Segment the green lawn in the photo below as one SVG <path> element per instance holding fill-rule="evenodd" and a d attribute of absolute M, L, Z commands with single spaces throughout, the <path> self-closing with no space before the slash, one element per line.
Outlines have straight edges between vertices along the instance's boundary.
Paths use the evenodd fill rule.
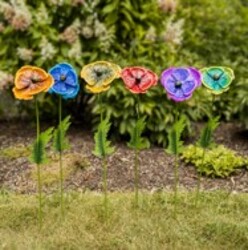
<path fill-rule="evenodd" d="M 133 208 L 133 193 L 113 193 L 109 195 L 110 200 L 109 207 L 109 217 L 106 221 L 102 215 L 102 195 L 95 193 L 73 193 L 67 194 L 66 201 L 67 206 L 65 219 L 61 220 L 58 199 L 56 195 L 48 196 L 44 203 L 44 222 L 40 232 L 37 223 L 37 197 L 33 195 L 15 195 L 2 192 L 0 196 L 0 249 L 47 249 L 119 249 L 139 249 L 143 250 L 164 249 L 196 249 L 227 250 L 248 249 L 248 194 L 233 194 L 228 197 L 226 193 L 218 192 L 201 193 L 197 209 L 194 205 L 194 193 L 181 193 L 178 202 L 176 219 L 173 215 L 174 211 L 173 194 L 161 192 L 152 194 L 143 193 L 139 208 Z"/>

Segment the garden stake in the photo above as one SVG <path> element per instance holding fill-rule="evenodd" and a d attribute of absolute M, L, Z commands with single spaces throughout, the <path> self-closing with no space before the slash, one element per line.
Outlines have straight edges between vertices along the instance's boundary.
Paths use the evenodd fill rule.
<path fill-rule="evenodd" d="M 137 117 L 135 126 L 130 133 L 130 140 L 127 145 L 134 151 L 134 205 L 138 208 L 139 198 L 139 153 L 141 149 L 149 148 L 150 145 L 146 138 L 142 138 L 142 133 L 146 126 L 145 120 L 144 118 L 140 119 L 140 94 L 145 94 L 151 87 L 156 85 L 158 80 L 158 76 L 152 71 L 146 68 L 137 66 L 129 67 L 124 68 L 121 72 L 121 77 L 126 87 L 132 94 L 136 94 L 137 96 L 135 108 L 136 116 Z"/>
<path fill-rule="evenodd" d="M 98 95 L 98 103 L 100 107 L 100 122 L 97 131 L 94 135 L 95 147 L 92 153 L 97 157 L 101 159 L 102 171 L 102 185 L 104 196 L 103 205 L 106 219 L 108 215 L 108 195 L 107 190 L 108 186 L 107 179 L 107 172 L 108 168 L 107 163 L 107 156 L 112 154 L 114 151 L 114 147 L 111 146 L 111 142 L 107 140 L 109 129 L 110 131 L 111 124 L 108 116 L 103 120 L 103 108 L 102 97 L 101 93 L 107 91 L 110 87 L 111 83 L 116 79 L 120 77 L 121 70 L 120 66 L 110 62 L 106 61 L 97 61 L 86 65 L 82 69 L 80 75 L 86 82 L 86 89 L 91 92 Z"/>
<path fill-rule="evenodd" d="M 33 145 L 32 152 L 30 159 L 32 163 L 36 164 L 37 168 L 37 184 L 39 204 L 38 215 L 38 219 L 39 227 L 41 230 L 42 222 L 42 193 L 41 172 L 40 165 L 46 161 L 46 146 L 51 139 L 52 135 L 53 128 L 48 128 L 44 133 L 40 133 L 39 105 L 37 95 L 48 90 L 55 83 L 51 75 L 41 68 L 34 66 L 29 65 L 25 65 L 19 69 L 16 73 L 14 83 L 16 84 L 12 90 L 14 95 L 16 99 L 23 100 L 31 100 L 35 98 L 36 127 L 36 139 Z"/>
<path fill-rule="evenodd" d="M 55 83 L 49 90 L 49 94 L 58 94 L 58 126 L 53 135 L 53 143 L 54 149 L 59 155 L 59 178 L 60 180 L 59 189 L 61 216 L 64 219 L 65 209 L 64 184 L 63 156 L 62 155 L 64 150 L 69 147 L 69 143 L 66 138 L 66 133 L 70 126 L 70 116 L 68 116 L 62 121 L 62 98 L 66 100 L 71 99 L 76 97 L 79 91 L 80 87 L 78 81 L 78 76 L 73 66 L 65 62 L 54 65 L 49 71 L 49 72 L 53 78 Z"/>
<path fill-rule="evenodd" d="M 199 71 L 195 68 L 191 67 L 171 67 L 163 71 L 160 78 L 161 83 L 165 89 L 169 98 L 175 102 L 178 103 L 185 101 L 191 98 L 194 92 L 201 84 L 201 75 Z M 183 149 L 183 141 L 180 140 L 181 135 L 186 125 L 186 121 L 183 116 L 179 121 L 179 112 L 177 104 L 176 107 L 176 115 L 175 122 L 169 134 L 169 142 L 167 150 L 168 153 L 174 155 L 175 159 L 174 166 L 174 176 L 175 180 L 174 187 L 174 199 L 175 205 L 174 214 L 176 217 L 176 210 L 178 190 L 179 178 L 178 167 L 179 169 L 179 155 Z"/>

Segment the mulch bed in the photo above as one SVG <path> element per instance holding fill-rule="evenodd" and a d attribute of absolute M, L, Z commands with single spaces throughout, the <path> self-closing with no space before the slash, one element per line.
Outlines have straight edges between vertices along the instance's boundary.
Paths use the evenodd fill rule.
<path fill-rule="evenodd" d="M 66 180 L 65 185 L 66 189 L 75 190 L 91 190 L 100 191 L 102 187 L 101 180 L 101 175 L 102 169 L 100 160 L 93 156 L 91 152 L 94 146 L 93 137 L 91 132 L 85 131 L 79 126 L 72 126 L 69 132 L 69 138 L 71 145 L 70 152 L 82 154 L 89 162 L 89 167 L 76 169 Z M 140 153 L 140 184 L 142 189 L 154 191 L 164 189 L 172 189 L 174 184 L 173 169 L 173 157 L 166 154 L 163 148 L 157 147 L 153 147 Z M 36 192 L 36 182 L 30 178 L 30 172 L 34 166 L 28 162 L 27 156 L 11 160 L 0 156 L 0 187 L 19 193 L 31 193 Z M 133 165 L 134 153 L 123 143 L 118 143 L 114 154 L 108 158 L 108 186 L 110 191 L 118 191 L 133 190 Z M 0 150 L 7 147 L 20 144 L 29 145 L 32 143 L 35 137 L 35 128 L 26 123 L 15 123 L 1 122 L 0 127 Z M 233 123 L 223 123 L 217 130 L 215 134 L 215 139 L 217 143 L 223 144 L 236 151 L 241 155 L 248 155 L 248 132 L 243 131 L 240 127 Z M 248 192 L 248 171 L 242 169 L 226 179 L 202 177 L 202 189 L 209 190 L 215 190 L 219 189 L 234 192 Z M 181 162 L 179 174 L 180 178 L 180 188 L 183 190 L 193 190 L 196 186 L 197 178 L 197 174 L 194 167 Z M 44 187 L 45 192 L 53 192 L 57 187 L 57 183 L 54 187 Z M 200 128 L 202 124 L 195 124 L 196 131 Z"/>

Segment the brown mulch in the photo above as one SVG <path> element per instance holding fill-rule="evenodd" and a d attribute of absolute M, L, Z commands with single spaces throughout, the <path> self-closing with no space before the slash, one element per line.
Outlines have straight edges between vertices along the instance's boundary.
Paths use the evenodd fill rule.
<path fill-rule="evenodd" d="M 72 190 L 95 190 L 100 191 L 102 187 L 101 182 L 101 175 L 102 171 L 101 162 L 98 158 L 94 157 L 91 152 L 94 146 L 92 133 L 85 131 L 79 126 L 73 126 L 69 132 L 69 138 L 71 145 L 70 152 L 82 154 L 89 163 L 89 167 L 76 169 L 65 181 L 65 188 Z M 166 154 L 163 148 L 157 147 L 152 147 L 151 149 L 140 152 L 140 188 L 154 191 L 162 189 L 172 189 L 174 184 L 173 165 L 173 157 Z M 15 159 L 9 159 L 0 156 L 0 188 L 3 188 L 20 193 L 31 193 L 36 192 L 36 183 L 30 176 L 31 171 L 34 166 L 29 163 L 27 157 L 22 157 Z M 134 185 L 133 180 L 133 164 L 134 154 L 132 150 L 128 149 L 125 143 L 118 143 L 114 154 L 108 158 L 108 186 L 111 191 L 122 190 L 132 190 Z M 1 122 L 0 127 L 0 150 L 10 146 L 19 144 L 30 145 L 33 141 L 35 137 L 35 128 L 26 123 L 13 123 Z M 217 143 L 221 143 L 236 151 L 241 155 L 248 155 L 248 133 L 244 131 L 234 123 L 228 123 L 220 125 L 215 134 L 215 139 Z M 202 189 L 209 190 L 215 190 L 220 189 L 235 192 L 248 192 L 248 171 L 242 169 L 226 179 L 202 177 Z M 197 180 L 197 174 L 194 167 L 186 165 L 181 161 L 179 174 L 180 178 L 180 188 L 184 190 L 195 189 Z M 57 188 L 57 184 L 52 187 L 43 187 L 47 192 L 51 192 Z M 195 124 L 196 132 L 201 126 L 201 124 Z"/>

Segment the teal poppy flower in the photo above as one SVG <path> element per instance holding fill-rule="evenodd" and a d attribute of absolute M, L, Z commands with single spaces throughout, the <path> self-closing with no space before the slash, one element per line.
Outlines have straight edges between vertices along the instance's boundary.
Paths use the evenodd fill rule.
<path fill-rule="evenodd" d="M 232 69 L 227 67 L 214 66 L 201 69 L 201 76 L 203 85 L 209 89 L 212 93 L 213 94 L 217 95 L 221 94 L 229 89 L 229 87 L 235 77 Z"/>

